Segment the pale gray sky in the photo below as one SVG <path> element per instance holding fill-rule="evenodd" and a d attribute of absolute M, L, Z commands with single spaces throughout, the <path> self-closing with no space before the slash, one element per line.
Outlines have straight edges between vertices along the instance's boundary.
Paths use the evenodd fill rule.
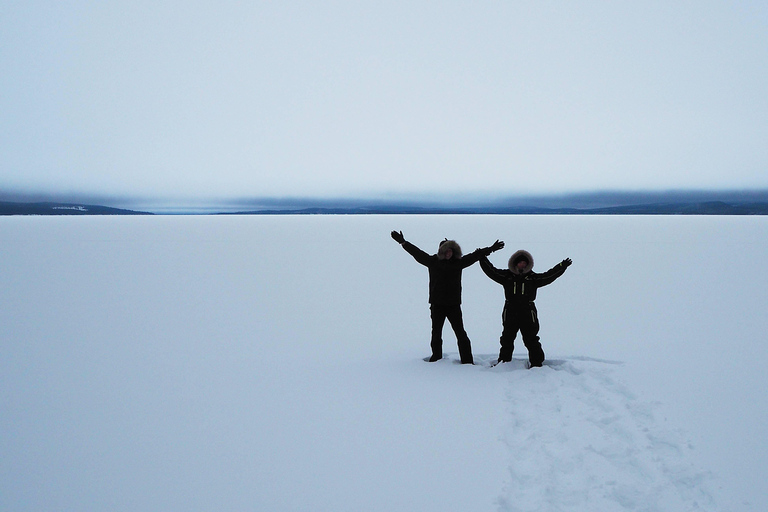
<path fill-rule="evenodd" d="M 0 189 L 30 189 L 57 192 L 209 196 L 322 195 L 398 192 L 553 192 L 597 189 L 768 188 L 768 2 L 758 1 L 465 1 L 193 1 L 4 1 L 0 5 Z"/>

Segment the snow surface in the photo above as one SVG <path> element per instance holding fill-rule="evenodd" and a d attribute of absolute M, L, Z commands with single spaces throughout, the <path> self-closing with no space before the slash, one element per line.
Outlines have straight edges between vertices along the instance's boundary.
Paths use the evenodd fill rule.
<path fill-rule="evenodd" d="M 195 216 L 107 217 L 5 217 L 0 223 L 0 511 L 78 510 L 463 511 L 763 511 L 768 505 L 763 479 L 768 465 L 766 375 L 768 217 L 441 216 Z M 432 253 L 444 237 L 455 238 L 467 252 L 502 238 L 507 247 L 490 258 L 499 267 L 519 247 L 532 252 L 541 271 L 570 256 L 575 262 L 562 278 L 540 291 L 537 302 L 548 366 L 526 370 L 524 346 L 518 342 L 514 362 L 489 368 L 497 353 L 504 292 L 475 265 L 464 272 L 464 318 L 478 365 L 460 365 L 451 328 L 444 331 L 446 359 L 433 364 L 421 361 L 429 352 L 428 272 L 388 237 L 392 229 L 403 230 L 407 239 Z"/>

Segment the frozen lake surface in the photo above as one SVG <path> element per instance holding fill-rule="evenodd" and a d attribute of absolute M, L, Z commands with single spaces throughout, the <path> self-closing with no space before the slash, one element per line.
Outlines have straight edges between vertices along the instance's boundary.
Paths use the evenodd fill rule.
<path fill-rule="evenodd" d="M 768 318 L 768 217 L 516 216 L 112 216 L 108 217 L 0 217 L 0 509 L 10 511 L 68 510 L 475 511 L 763 511 L 768 505 L 763 481 L 768 465 L 766 374 Z M 393 228 L 431 254 L 444 237 L 457 239 L 466 253 L 502 238 L 507 247 L 489 258 L 499 268 L 516 248 L 531 251 L 540 272 L 569 256 L 575 262 L 558 281 L 539 291 L 540 336 L 550 364 L 526 371 L 524 346 L 518 340 L 514 362 L 490 369 L 498 351 L 504 291 L 475 265 L 464 271 L 463 311 L 477 366 L 459 365 L 454 335 L 446 324 L 444 335 L 445 360 L 432 364 L 421 361 L 430 352 L 426 270 L 389 238 Z"/>

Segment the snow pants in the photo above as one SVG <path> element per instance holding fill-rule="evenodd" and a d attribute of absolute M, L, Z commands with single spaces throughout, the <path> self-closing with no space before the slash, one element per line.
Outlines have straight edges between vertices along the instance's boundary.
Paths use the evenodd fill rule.
<path fill-rule="evenodd" d="M 537 310 L 533 302 L 521 303 L 506 302 L 502 315 L 503 328 L 500 340 L 501 347 L 498 360 L 505 362 L 511 361 L 514 348 L 514 341 L 519 330 L 529 354 L 529 361 L 531 366 L 542 366 L 545 357 L 538 334 L 539 330 L 539 324 Z"/>
<path fill-rule="evenodd" d="M 433 304 L 430 308 L 431 312 L 432 329 L 431 334 L 431 343 L 432 355 L 429 361 L 435 361 L 442 358 L 442 332 L 446 318 L 450 323 L 452 328 L 456 336 L 461 362 L 463 364 L 473 364 L 473 359 L 470 339 L 464 329 L 462 311 L 460 305 L 437 305 Z"/>

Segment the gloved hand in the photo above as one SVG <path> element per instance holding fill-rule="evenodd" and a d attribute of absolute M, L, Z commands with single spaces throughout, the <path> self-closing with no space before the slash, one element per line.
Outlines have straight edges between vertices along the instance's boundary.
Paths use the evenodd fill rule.
<path fill-rule="evenodd" d="M 485 256 L 486 257 L 490 255 L 491 253 L 496 251 L 504 247 L 504 242 L 497 240 L 495 243 L 490 246 L 483 248 L 479 249 L 481 255 Z"/>
<path fill-rule="evenodd" d="M 401 230 L 400 232 L 395 231 L 391 231 L 391 236 L 394 240 L 400 244 L 404 244 L 405 240 Z"/>
<path fill-rule="evenodd" d="M 572 264 L 572 260 L 569 258 L 565 258 L 561 263 L 562 266 L 566 267 L 566 268 Z"/>

